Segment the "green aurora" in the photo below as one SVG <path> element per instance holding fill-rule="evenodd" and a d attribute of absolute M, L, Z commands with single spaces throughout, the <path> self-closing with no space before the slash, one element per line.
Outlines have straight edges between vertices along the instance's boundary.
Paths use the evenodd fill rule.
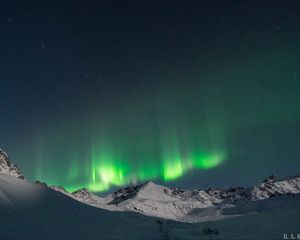
<path fill-rule="evenodd" d="M 36 179 L 41 179 L 49 184 L 62 185 L 69 191 L 73 191 L 84 187 L 97 192 L 106 191 L 115 186 L 123 186 L 128 184 L 158 179 L 167 182 L 181 177 L 189 171 L 193 169 L 206 170 L 220 165 L 226 159 L 226 152 L 220 148 L 211 148 L 211 151 L 207 151 L 199 145 L 186 145 L 186 142 L 180 142 L 179 138 L 174 135 L 168 135 L 168 138 L 158 144 L 153 139 L 149 140 L 141 138 L 130 147 L 124 148 L 124 141 L 121 145 L 113 141 L 94 140 L 87 144 L 76 143 L 69 139 L 69 147 L 64 144 L 56 141 L 60 138 L 53 136 L 53 143 L 46 142 L 46 145 L 38 144 L 39 152 L 36 157 L 37 166 Z M 55 165 L 55 169 L 49 163 L 53 162 L 49 156 L 53 156 L 53 151 L 60 151 L 55 160 L 60 161 L 59 165 Z M 114 145 L 110 145 L 106 142 L 114 142 Z M 66 148 L 64 151 L 60 146 Z"/>
<path fill-rule="evenodd" d="M 51 185 L 60 185 L 71 191 L 85 187 L 96 192 L 110 191 L 114 188 L 147 181 L 165 182 L 167 186 L 194 188 L 235 184 L 253 185 L 268 174 L 291 175 L 299 168 L 300 146 L 300 83 L 300 44 L 298 8 L 280 1 L 273 4 L 251 1 L 171 1 L 148 1 L 121 1 L 117 4 L 110 1 L 90 1 L 83 12 L 81 5 L 75 4 L 70 10 L 70 3 L 61 1 L 62 6 L 52 3 L 52 8 L 38 2 L 36 7 L 27 7 L 16 7 L 18 13 L 14 19 L 8 11 L 3 30 L 0 77 L 1 115 L 1 147 L 7 152 L 29 180 L 39 180 Z"/>
<path fill-rule="evenodd" d="M 39 179 L 49 184 L 60 185 L 71 191 L 84 187 L 97 192 L 109 190 L 113 187 L 126 185 L 151 180 L 172 181 L 182 177 L 192 170 L 204 171 L 222 166 L 229 159 L 233 159 L 236 155 L 243 154 L 241 149 L 234 149 L 228 144 L 232 139 L 234 135 L 246 129 L 270 128 L 274 122 L 289 124 L 298 121 L 300 114 L 296 104 L 297 94 L 290 94 L 297 91 L 298 87 L 297 81 L 292 74 L 289 78 L 290 87 L 286 90 L 282 87 L 284 82 L 276 76 L 281 74 L 280 62 L 275 59 L 263 68 L 247 59 L 249 65 L 245 68 L 242 63 L 230 72 L 222 71 L 203 76 L 204 85 L 197 82 L 197 77 L 190 75 L 192 85 L 187 85 L 179 79 L 174 79 L 173 86 L 164 86 L 158 91 L 147 90 L 141 95 L 135 95 L 115 103 L 113 108 L 107 109 L 103 106 L 84 109 L 83 116 L 76 116 L 76 120 L 53 121 L 50 128 L 44 128 L 36 134 L 43 137 L 33 140 L 34 144 L 29 153 L 34 153 L 35 173 L 32 179 Z M 90 100 L 94 103 L 96 99 L 89 99 L 87 103 L 90 107 Z M 224 83 L 217 82 L 219 78 L 224 78 Z M 296 62 L 289 66 L 296 69 Z M 270 76 L 263 75 L 265 71 L 269 72 Z M 253 69 L 257 69 L 257 73 L 253 76 Z M 252 77 L 257 77 L 258 81 L 252 81 Z M 240 160 L 237 165 L 244 165 Z M 269 82 L 277 77 L 277 81 Z M 288 114 L 284 114 L 288 106 Z M 252 91 L 257 91 L 254 96 Z"/>

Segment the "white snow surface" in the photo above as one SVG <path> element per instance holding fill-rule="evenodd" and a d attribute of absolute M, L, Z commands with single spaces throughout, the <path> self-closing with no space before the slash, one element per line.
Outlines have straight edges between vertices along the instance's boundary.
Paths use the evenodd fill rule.
<path fill-rule="evenodd" d="M 5 174 L 0 173 L 0 211 L 1 215 L 0 220 L 0 239 L 154 239 L 159 239 L 160 234 L 155 219 L 143 216 L 139 214 L 126 212 L 115 212 L 104 210 L 87 205 L 75 200 L 68 196 L 55 191 L 41 184 L 36 184 Z"/>
<path fill-rule="evenodd" d="M 121 189 L 104 197 L 100 197 L 92 193 L 87 189 L 81 189 L 69 194 L 64 188 L 55 186 L 49 187 L 42 182 L 31 183 L 24 179 L 21 173 L 9 160 L 6 154 L 1 151 L 2 160 L 5 171 L 0 171 L 0 239 L 45 239 L 49 240 L 62 239 L 171 239 L 283 239 L 283 234 L 299 234 L 300 210 L 300 175 L 279 180 L 275 176 L 271 176 L 256 186 L 247 188 L 233 187 L 226 189 L 186 190 L 161 186 L 151 182 Z"/>
<path fill-rule="evenodd" d="M 154 218 L 131 212 L 123 212 L 109 211 L 93 207 L 82 203 L 60 192 L 55 191 L 41 184 L 33 184 L 10 175 L 0 173 L 0 210 L 1 214 L 0 223 L 1 228 L 0 238 L 9 240 L 16 239 L 45 239 L 49 240 L 60 239 L 156 239 L 233 239 L 283 239 L 283 233 L 295 233 L 299 232 L 300 212 L 300 203 L 298 195 L 284 195 L 251 202 L 248 206 L 255 202 L 260 202 L 261 209 L 256 208 L 253 214 L 243 214 L 242 212 L 234 217 L 224 219 L 220 218 L 214 220 L 204 217 L 205 221 L 198 223 L 187 223 Z M 150 191 L 157 194 L 157 185 L 148 184 L 140 187 L 145 190 L 149 187 L 155 187 Z M 217 235 L 213 233 L 203 233 L 206 228 L 219 231 Z M 145 196 L 150 197 L 147 193 L 139 192 L 137 198 L 143 199 Z M 129 190 L 125 189 L 118 192 L 119 197 Z M 262 211 L 264 205 L 273 206 Z"/>
<path fill-rule="evenodd" d="M 241 214 L 247 214 L 270 209 L 274 207 L 279 207 L 285 205 L 287 200 L 297 197 L 300 192 L 300 175 L 283 179 L 278 179 L 272 175 L 256 186 L 247 188 L 239 187 L 233 187 L 226 189 L 188 190 L 177 188 L 168 188 L 151 182 L 121 189 L 104 197 L 100 197 L 94 194 L 87 189 L 83 189 L 70 193 L 57 187 L 53 186 L 51 188 L 59 191 L 79 201 L 92 206 L 113 211 L 131 211 L 140 213 L 144 215 L 179 221 L 190 222 L 201 222 L 209 220 L 214 220 L 226 218 Z"/>

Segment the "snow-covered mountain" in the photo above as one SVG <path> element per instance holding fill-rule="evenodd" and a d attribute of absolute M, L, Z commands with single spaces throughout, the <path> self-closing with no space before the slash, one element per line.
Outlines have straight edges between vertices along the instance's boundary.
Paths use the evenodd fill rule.
<path fill-rule="evenodd" d="M 60 187 L 51 186 L 51 188 L 68 195 L 79 201 L 96 207 L 114 211 L 131 211 L 140 213 L 144 215 L 152 216 L 180 221 L 193 222 L 205 221 L 209 219 L 218 219 L 238 214 L 251 213 L 258 211 L 266 210 L 276 206 L 284 205 L 289 198 L 300 198 L 300 175 L 283 179 L 278 179 L 272 175 L 257 186 L 247 188 L 241 187 L 233 187 L 226 189 L 189 190 L 177 188 L 170 188 L 150 182 L 136 186 L 126 187 L 104 197 L 100 197 L 92 193 L 87 189 L 83 189 L 70 193 Z"/>
<path fill-rule="evenodd" d="M 42 182 L 31 183 L 25 179 L 18 177 L 22 174 L 6 174 L 10 171 L 0 172 L 0 224 L 1 228 L 0 239 L 139 239 L 269 239 L 282 239 L 284 234 L 288 234 L 289 237 L 298 232 L 300 219 L 299 175 L 284 179 L 278 179 L 272 176 L 256 186 L 247 188 L 233 187 L 228 189 L 186 190 L 161 186 L 151 182 L 119 190 L 105 197 L 99 197 L 84 188 L 69 194 L 63 187 L 48 186 Z M 181 221 L 165 220 L 161 218 L 168 218 Z M 158 216 L 151 217 L 143 215 Z"/>
<path fill-rule="evenodd" d="M 2 173 L 17 177 L 18 178 L 24 179 L 24 177 L 19 169 L 15 164 L 11 163 L 11 162 L 8 156 L 4 151 L 0 149 L 0 173 Z"/>
<path fill-rule="evenodd" d="M 91 192 L 86 188 L 79 189 L 73 192 L 69 192 L 64 188 L 62 186 L 58 186 L 52 185 L 48 186 L 47 183 L 38 181 L 35 181 L 35 184 L 40 185 L 40 186 L 45 188 L 49 188 L 55 191 L 63 194 L 85 204 L 99 208 L 103 209 L 116 211 L 120 211 L 117 207 L 113 205 L 109 205 L 108 203 L 113 200 L 110 195 L 104 198 L 98 196 Z"/>
<path fill-rule="evenodd" d="M 169 188 L 155 184 L 151 182 L 134 187 L 122 189 L 112 194 L 113 200 L 107 204 L 116 206 L 122 210 L 135 211 L 147 215 L 189 222 L 202 221 L 208 218 L 224 217 L 229 215 L 254 212 L 259 208 L 263 210 L 273 206 L 274 202 L 280 205 L 280 200 L 285 196 L 289 198 L 297 197 L 300 192 L 300 175 L 283 179 L 277 179 L 273 176 L 268 178 L 257 186 L 247 188 L 239 187 L 233 187 L 226 189 L 189 190 L 177 188 Z M 264 203 L 264 207 L 260 206 Z M 270 206 L 265 203 L 268 202 Z"/>
<path fill-rule="evenodd" d="M 160 232 L 156 220 L 136 213 L 124 212 L 113 212 L 93 207 L 82 203 L 42 185 L 28 182 L 28 181 L 5 174 L 0 173 L 0 210 L 1 214 L 0 221 L 0 239 L 85 239 L 160 239 Z"/>
<path fill-rule="evenodd" d="M 286 204 L 279 208 L 275 208 L 264 211 L 259 211 L 255 214 L 250 214 L 236 215 L 235 217 L 213 221 L 209 221 L 197 223 L 187 223 L 170 221 L 144 216 L 140 214 L 131 212 L 121 212 L 109 211 L 93 207 L 82 203 L 66 195 L 49 188 L 41 184 L 34 184 L 24 180 L 5 174 L 0 173 L 0 213 L 1 211 L 0 224 L 1 228 L 0 235 L 0 239 L 5 239 L 9 240 L 18 239 L 46 239 L 50 240 L 59 239 L 140 239 L 162 240 L 189 239 L 193 240 L 204 239 L 283 239 L 283 233 L 293 234 L 299 230 L 300 212 L 300 201 L 296 198 L 285 196 L 280 201 L 286 201 Z"/>

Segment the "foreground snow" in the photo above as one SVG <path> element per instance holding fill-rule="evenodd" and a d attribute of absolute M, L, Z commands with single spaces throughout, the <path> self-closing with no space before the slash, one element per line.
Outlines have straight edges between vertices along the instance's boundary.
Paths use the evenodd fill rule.
<path fill-rule="evenodd" d="M 61 187 L 54 186 L 50 187 L 40 182 L 32 183 L 25 180 L 19 169 L 12 163 L 4 152 L 0 150 L 0 239 L 157 239 L 283 239 L 283 234 L 287 234 L 292 239 L 291 234 L 295 235 L 300 232 L 300 175 L 280 180 L 272 175 L 259 185 L 249 188 L 233 187 L 228 189 L 186 190 L 175 188 L 169 188 L 152 183 L 148 183 L 122 189 L 103 198 L 95 195 L 87 189 L 81 189 L 70 194 Z"/>
<path fill-rule="evenodd" d="M 298 197 L 283 196 L 282 198 L 277 198 L 277 201 L 286 200 L 286 205 L 276 208 L 269 209 L 255 213 L 238 216 L 228 219 L 198 223 L 186 223 L 163 220 L 130 212 L 113 212 L 93 207 L 82 203 L 64 194 L 38 184 L 33 184 L 6 174 L 0 174 L 0 213 L 1 211 L 0 224 L 1 228 L 0 235 L 0 239 L 282 239 L 282 233 L 295 233 L 299 232 L 300 212 L 300 202 Z M 261 203 L 269 200 L 262 200 Z M 215 234 L 217 229 L 218 236 Z M 212 232 L 206 230 L 212 230 Z"/>
<path fill-rule="evenodd" d="M 0 224 L 1 228 L 0 235 L 0 239 L 17 239 L 21 238 L 50 239 L 62 239 L 66 238 L 77 239 L 121 239 L 125 238 L 130 239 L 154 238 L 159 239 L 158 226 L 154 219 L 145 217 L 134 213 L 129 213 L 111 212 L 86 205 L 79 202 L 67 196 L 47 188 L 4 174 L 0 174 L 0 213 L 1 211 Z"/>

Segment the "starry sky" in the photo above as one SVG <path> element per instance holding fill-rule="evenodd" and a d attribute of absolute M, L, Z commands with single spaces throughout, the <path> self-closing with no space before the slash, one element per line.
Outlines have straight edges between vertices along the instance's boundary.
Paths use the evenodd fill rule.
<path fill-rule="evenodd" d="M 149 1 L 132 0 L 94 1 L 17 1 L 0 1 L 0 146 L 7 152 L 29 180 L 40 180 L 52 184 L 61 185 L 71 191 L 85 186 L 95 192 L 105 192 L 127 185 L 151 180 L 162 184 L 187 188 L 223 187 L 231 185 L 248 185 L 257 183 L 272 173 L 281 176 L 292 175 L 300 172 L 300 15 L 300 1 L 294 1 Z"/>

